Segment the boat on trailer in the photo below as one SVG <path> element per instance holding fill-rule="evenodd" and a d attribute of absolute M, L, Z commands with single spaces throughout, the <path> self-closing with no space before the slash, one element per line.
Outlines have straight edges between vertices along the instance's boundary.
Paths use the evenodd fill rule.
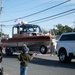
<path fill-rule="evenodd" d="M 9 55 L 13 54 L 13 52 L 18 52 L 22 50 L 23 44 L 27 44 L 27 45 L 30 49 L 30 51 L 35 51 L 39 50 L 42 54 L 46 54 L 47 52 L 50 48 L 50 42 L 52 42 L 51 38 L 55 38 L 54 37 L 53 35 L 47 35 L 43 34 L 42 30 L 41 30 L 40 26 L 31 24 L 25 24 L 17 25 L 16 23 L 16 25 L 12 27 L 12 37 L 10 38 L 4 38 L 1 40 L 2 44 L 2 45 L 6 47 L 6 54 Z"/>

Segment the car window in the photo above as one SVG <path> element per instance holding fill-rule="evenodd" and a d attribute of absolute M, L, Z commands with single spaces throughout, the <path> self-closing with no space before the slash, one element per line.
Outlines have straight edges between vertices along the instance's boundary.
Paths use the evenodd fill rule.
<path fill-rule="evenodd" d="M 65 34 L 67 35 L 62 35 L 62 38 L 61 36 L 60 41 L 71 41 L 75 40 L 75 34 Z"/>

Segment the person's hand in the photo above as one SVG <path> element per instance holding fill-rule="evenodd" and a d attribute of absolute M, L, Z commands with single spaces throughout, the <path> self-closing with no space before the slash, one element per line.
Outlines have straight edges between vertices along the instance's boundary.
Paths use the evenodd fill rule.
<path fill-rule="evenodd" d="M 31 57 L 31 61 L 37 54 L 37 53 L 33 53 Z"/>
<path fill-rule="evenodd" d="M 37 54 L 38 53 L 33 53 L 33 56 L 36 56 Z"/>
<path fill-rule="evenodd" d="M 22 44 L 26 47 L 28 46 L 26 44 Z"/>

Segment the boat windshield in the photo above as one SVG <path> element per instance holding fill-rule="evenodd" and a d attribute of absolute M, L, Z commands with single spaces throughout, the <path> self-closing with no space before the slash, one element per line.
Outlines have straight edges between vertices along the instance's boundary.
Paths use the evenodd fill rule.
<path fill-rule="evenodd" d="M 42 32 L 40 27 L 38 25 L 26 24 L 27 25 L 15 26 L 12 28 L 16 29 L 17 34 L 18 33 L 25 33 L 23 32 L 27 33 L 31 33 L 35 32 L 40 33 Z"/>

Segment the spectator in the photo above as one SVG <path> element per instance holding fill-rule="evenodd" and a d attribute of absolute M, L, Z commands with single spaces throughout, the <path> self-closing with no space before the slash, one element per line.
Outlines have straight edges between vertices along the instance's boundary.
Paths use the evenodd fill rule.
<path fill-rule="evenodd" d="M 22 52 L 18 57 L 18 58 L 20 62 L 20 75 L 27 75 L 28 65 L 28 63 L 34 58 L 32 57 L 36 55 L 34 52 L 34 55 L 33 53 L 31 57 L 28 53 L 29 49 L 26 45 L 25 43 L 23 49 L 23 50 L 23 54 Z"/>

